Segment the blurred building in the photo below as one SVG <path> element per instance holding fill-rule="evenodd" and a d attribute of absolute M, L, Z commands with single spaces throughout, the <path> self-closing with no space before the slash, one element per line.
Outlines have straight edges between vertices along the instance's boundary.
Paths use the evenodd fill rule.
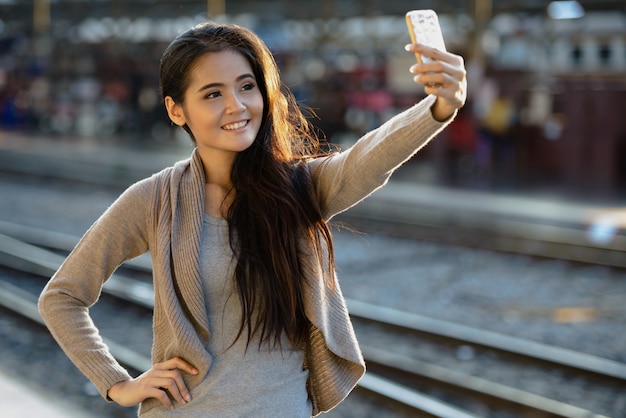
<path fill-rule="evenodd" d="M 626 94 L 626 2 L 601 0 L 579 1 L 583 14 L 575 15 L 576 9 L 550 9 L 551 2 L 535 0 L 414 1 L 388 0 L 257 1 L 73 0 L 0 0 L 0 129 L 54 136 L 94 137 L 110 141 L 145 140 L 170 141 L 174 138 L 160 102 L 157 73 L 159 56 L 168 42 L 181 30 L 209 17 L 241 24 L 258 32 L 273 50 L 285 80 L 301 102 L 313 108 L 320 118 L 313 120 L 333 143 L 346 144 L 419 98 L 420 91 L 406 71 L 414 59 L 402 49 L 409 40 L 403 15 L 408 9 L 435 8 L 439 14 L 448 49 L 466 57 L 471 99 L 458 122 L 414 162 L 431 168 L 429 181 L 481 188 L 564 188 L 586 194 L 620 196 L 626 189 L 626 119 L 622 118 Z"/>

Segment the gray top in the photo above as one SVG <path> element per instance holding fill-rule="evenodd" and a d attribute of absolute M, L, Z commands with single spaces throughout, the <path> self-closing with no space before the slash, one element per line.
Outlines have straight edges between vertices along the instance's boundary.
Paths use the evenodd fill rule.
<path fill-rule="evenodd" d="M 235 257 L 230 248 L 227 221 L 204 214 L 201 242 L 201 270 L 209 320 L 210 336 L 207 349 L 214 358 L 206 378 L 192 392 L 192 401 L 186 405 L 175 404 L 175 411 L 169 411 L 161 406 L 150 410 L 141 416 L 154 418 L 182 416 L 186 418 L 215 417 L 280 417 L 309 418 L 312 414 L 312 406 L 306 390 L 308 371 L 303 369 L 304 350 L 292 350 L 285 338 L 281 354 L 280 347 L 270 350 L 266 344 L 259 348 L 259 337 L 253 337 L 246 351 L 246 332 L 233 344 L 240 326 L 241 306 L 234 280 Z M 254 384 L 250 382 L 263 382 Z"/>

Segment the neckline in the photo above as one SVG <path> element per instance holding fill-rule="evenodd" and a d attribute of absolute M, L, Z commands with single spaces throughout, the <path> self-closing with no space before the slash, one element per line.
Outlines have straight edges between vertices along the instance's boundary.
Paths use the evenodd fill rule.
<path fill-rule="evenodd" d="M 227 226 L 228 223 L 226 219 L 222 218 L 215 217 L 206 213 L 207 212 L 203 212 L 203 220 L 208 223 L 213 225 L 222 226 Z"/>

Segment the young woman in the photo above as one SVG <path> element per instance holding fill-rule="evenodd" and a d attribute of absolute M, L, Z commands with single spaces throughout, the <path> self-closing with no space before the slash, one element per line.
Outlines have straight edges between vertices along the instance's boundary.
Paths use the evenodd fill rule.
<path fill-rule="evenodd" d="M 254 33 L 241 27 L 208 22 L 180 34 L 165 51 L 161 61 L 161 89 L 170 120 L 187 131 L 196 145 L 191 157 L 129 187 L 92 226 L 47 285 L 40 298 L 40 312 L 62 348 L 105 398 L 126 406 L 141 404 L 139 412 L 144 417 L 309 417 L 331 409 L 348 395 L 366 370 L 334 271 L 333 246 L 328 221 L 385 184 L 391 173 L 445 127 L 466 100 L 465 69 L 461 57 L 415 44 L 406 49 L 434 58 L 434 63 L 411 66 L 416 81 L 425 85 L 426 98 L 368 134 L 345 152 L 320 154 L 308 124 L 289 91 L 281 85 L 278 70 L 269 49 Z M 153 368 L 133 379 L 110 354 L 89 317 L 88 308 L 97 301 L 103 284 L 120 264 L 147 251 L 151 252 L 155 290 Z"/>

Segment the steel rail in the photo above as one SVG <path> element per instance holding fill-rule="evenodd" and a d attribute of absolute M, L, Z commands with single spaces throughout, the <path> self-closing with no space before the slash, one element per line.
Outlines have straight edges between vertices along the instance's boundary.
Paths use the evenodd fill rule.
<path fill-rule="evenodd" d="M 572 350 L 485 330 L 411 313 L 404 312 L 389 308 L 349 299 L 347 302 L 350 315 L 357 318 L 361 318 L 387 325 L 392 325 L 414 331 L 456 340 L 530 358 L 621 380 L 626 380 L 626 364 L 592 355 Z"/>
<path fill-rule="evenodd" d="M 10 310 L 23 316 L 33 322 L 45 326 L 45 324 L 38 311 L 37 302 L 37 296 L 15 286 L 0 280 L 0 305 Z M 109 348 L 112 355 L 122 363 L 138 371 L 142 372 L 149 369 L 152 364 L 149 358 L 126 347 L 110 339 L 103 337 L 103 341 Z"/>
<path fill-rule="evenodd" d="M 448 385 L 502 401 L 503 400 L 541 413 L 541 417 L 546 414 L 567 418 L 609 418 L 594 412 L 532 393 L 471 375 L 396 354 L 389 351 L 361 345 L 362 351 L 370 367 L 376 364 L 415 376 L 419 376 Z"/>
<path fill-rule="evenodd" d="M 5 235 L 0 234 L 0 264 L 8 267 L 46 277 L 50 277 L 56 272 L 63 262 L 65 257 Z M 154 292 L 151 284 L 141 282 L 116 273 L 104 283 L 103 290 L 112 295 L 150 309 L 154 308 Z"/>
<path fill-rule="evenodd" d="M 36 246 L 58 250 L 69 253 L 78 243 L 80 238 L 70 234 L 33 227 L 0 220 L 0 233 L 13 238 Z M 140 271 L 149 273 L 153 270 L 150 258 L 147 253 L 134 259 L 127 261 L 124 265 Z"/>
<path fill-rule="evenodd" d="M 416 332 L 420 332 L 481 346 L 504 352 L 522 356 L 621 380 L 626 380 L 626 364 L 592 355 L 568 349 L 459 324 L 371 304 L 351 299 L 346 299 L 349 313 L 353 317 L 403 328 Z M 10 237 L 0 234 L 0 264 L 48 277 L 55 273 L 64 260 L 62 256 Z M 104 291 L 148 308 L 154 308 L 154 291 L 151 284 L 141 282 L 115 273 L 104 285 Z"/>
<path fill-rule="evenodd" d="M 359 382 L 359 386 L 365 389 L 396 400 L 401 403 L 440 418 L 478 418 L 478 416 L 466 411 L 410 389 L 404 386 L 368 371 Z"/>
<path fill-rule="evenodd" d="M 619 231 L 606 241 L 593 241 L 590 230 L 594 213 L 598 212 L 597 206 L 568 203 L 567 210 L 563 210 L 563 204 L 558 202 L 544 202 L 529 198 L 436 188 L 397 182 L 386 186 L 358 205 L 339 215 L 338 219 L 365 231 L 374 230 L 394 235 L 507 252 L 626 268 L 626 236 Z"/>

